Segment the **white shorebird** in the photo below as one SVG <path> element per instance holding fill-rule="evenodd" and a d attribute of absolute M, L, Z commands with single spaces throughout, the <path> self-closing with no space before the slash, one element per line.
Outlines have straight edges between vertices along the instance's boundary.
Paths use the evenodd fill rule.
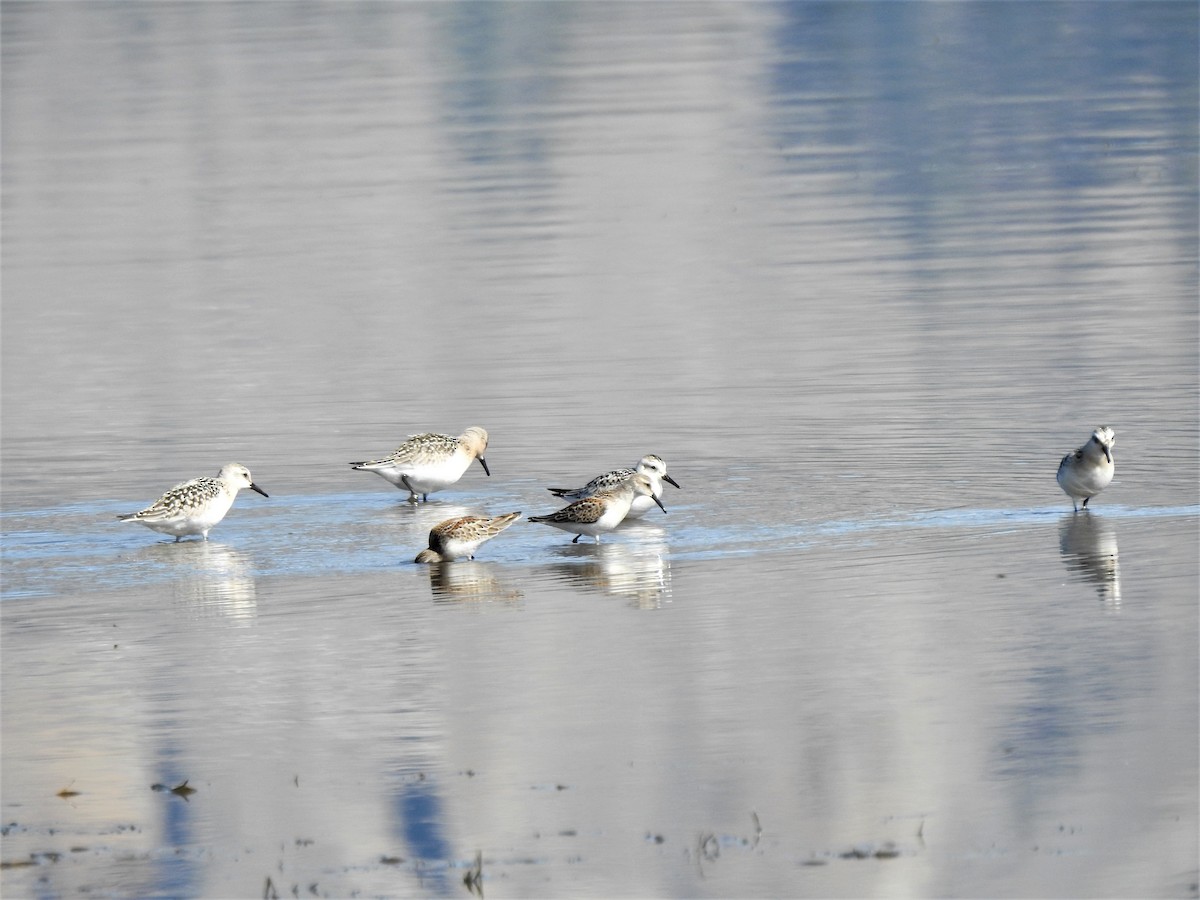
<path fill-rule="evenodd" d="M 1075 451 L 1064 456 L 1057 471 L 1057 483 L 1071 498 L 1077 512 L 1079 508 L 1078 499 L 1082 498 L 1082 507 L 1086 509 L 1089 499 L 1097 494 L 1111 482 L 1115 469 L 1112 447 L 1115 442 L 1115 432 L 1109 426 L 1099 426 L 1093 433 L 1087 443 Z"/>
<path fill-rule="evenodd" d="M 355 469 L 375 472 L 399 489 L 409 491 L 408 501 L 428 500 L 428 494 L 447 488 L 458 481 L 474 459 L 478 459 L 486 474 L 491 474 L 484 456 L 488 443 L 488 434 L 482 427 L 472 426 L 457 437 L 442 434 L 426 433 L 412 436 L 388 456 L 383 459 L 349 463 Z"/>
<path fill-rule="evenodd" d="M 223 519 L 231 507 L 240 489 L 249 488 L 267 498 L 267 493 L 255 484 L 247 467 L 237 463 L 229 463 L 222 467 L 217 477 L 198 477 L 182 483 L 170 489 L 150 506 L 135 513 L 118 516 L 121 521 L 138 523 L 158 532 L 173 535 L 177 542 L 184 536 L 199 534 L 207 541 L 209 530 Z"/>
<path fill-rule="evenodd" d="M 449 519 L 440 523 L 429 532 L 429 546 L 418 554 L 414 562 L 419 563 L 435 563 L 460 559 L 473 559 L 476 551 L 482 544 L 507 528 L 522 515 L 519 511 L 496 517 L 465 516 Z"/>
<path fill-rule="evenodd" d="M 530 517 L 529 521 L 542 523 L 577 534 L 571 543 L 577 543 L 581 535 L 594 536 L 598 544 L 601 534 L 612 531 L 628 514 L 635 497 L 640 496 L 647 497 L 666 512 L 661 500 L 654 496 L 652 482 L 646 474 L 637 473 L 610 489 L 576 501 L 550 515 Z"/>
<path fill-rule="evenodd" d="M 638 519 L 645 515 L 655 503 L 655 498 L 662 498 L 662 481 L 666 481 L 677 488 L 681 487 L 667 472 L 666 462 L 660 457 L 650 453 L 641 459 L 634 468 L 623 468 L 610 471 L 594 478 L 581 488 L 572 489 L 562 488 L 547 488 L 551 493 L 558 497 L 572 501 L 586 498 L 617 486 L 638 472 L 650 478 L 653 496 L 636 495 L 626 519 Z"/>

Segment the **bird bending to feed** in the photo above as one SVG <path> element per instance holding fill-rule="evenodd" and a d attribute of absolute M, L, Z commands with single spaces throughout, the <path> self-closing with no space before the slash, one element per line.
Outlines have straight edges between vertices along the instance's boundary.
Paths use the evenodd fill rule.
<path fill-rule="evenodd" d="M 436 563 L 461 559 L 473 559 L 475 551 L 485 542 L 512 525 L 522 514 L 518 511 L 496 517 L 486 517 L 466 516 L 449 519 L 440 523 L 429 532 L 429 546 L 418 554 L 414 563 Z"/>
<path fill-rule="evenodd" d="M 1078 499 L 1082 498 L 1082 507 L 1086 509 L 1090 499 L 1106 487 L 1112 480 L 1115 469 L 1112 447 L 1115 442 L 1115 432 L 1109 426 L 1099 426 L 1093 433 L 1087 443 L 1075 451 L 1064 456 L 1057 471 L 1057 483 L 1072 499 L 1075 510 L 1079 510 Z"/>
<path fill-rule="evenodd" d="M 170 489 L 150 506 L 135 513 L 118 516 L 121 521 L 136 522 L 156 531 L 174 536 L 177 543 L 183 536 L 199 534 L 207 541 L 209 530 L 223 519 L 241 489 L 248 488 L 267 498 L 267 493 L 255 484 L 248 469 L 239 463 L 229 463 L 222 467 L 217 477 L 198 477 L 182 483 Z"/>
<path fill-rule="evenodd" d="M 576 544 L 582 535 L 594 536 L 598 544 L 601 534 L 612 531 L 627 515 L 636 496 L 650 497 L 665 513 L 666 509 L 659 498 L 654 496 L 652 482 L 646 474 L 636 473 L 613 488 L 576 501 L 553 513 L 545 516 L 531 516 L 529 521 L 544 523 L 577 535 L 571 542 Z"/>
<path fill-rule="evenodd" d="M 381 459 L 349 463 L 355 469 L 375 472 L 399 489 L 409 491 L 408 502 L 428 501 L 428 494 L 447 488 L 458 481 L 474 459 L 478 459 L 486 474 L 491 474 L 484 456 L 488 443 L 488 434 L 482 427 L 474 426 L 467 429 L 458 437 L 443 434 L 425 433 L 412 436 L 389 455 Z"/>
<path fill-rule="evenodd" d="M 654 498 L 662 498 L 662 481 L 666 481 L 677 488 L 681 487 L 667 472 L 666 462 L 660 457 L 650 453 L 641 459 L 634 468 L 615 469 L 593 478 L 583 487 L 574 489 L 560 488 L 547 488 L 551 493 L 561 498 L 572 501 L 586 498 L 604 490 L 613 488 L 637 473 L 645 474 L 650 478 L 654 497 L 636 496 L 626 519 L 640 519 L 654 504 Z"/>

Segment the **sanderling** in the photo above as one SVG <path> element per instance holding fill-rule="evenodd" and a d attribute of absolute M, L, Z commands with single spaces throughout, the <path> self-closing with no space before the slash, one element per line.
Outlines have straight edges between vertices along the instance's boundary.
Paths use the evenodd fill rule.
<path fill-rule="evenodd" d="M 594 478 L 584 486 L 576 489 L 556 488 L 547 488 L 551 493 L 564 499 L 572 501 L 586 498 L 604 490 L 608 490 L 627 480 L 635 473 L 642 473 L 650 478 L 653 494 L 652 498 L 637 494 L 625 519 L 639 519 L 654 505 L 655 499 L 662 497 L 662 481 L 666 481 L 679 489 L 678 483 L 668 474 L 665 461 L 657 455 L 648 454 L 639 461 L 635 468 L 625 468 L 610 471 Z"/>
<path fill-rule="evenodd" d="M 1077 499 L 1082 498 L 1085 509 L 1090 498 L 1096 495 L 1110 483 L 1114 475 L 1115 465 L 1112 453 L 1112 446 L 1115 442 L 1115 433 L 1109 426 L 1100 426 L 1093 433 L 1087 443 L 1077 450 L 1064 456 L 1057 471 L 1057 483 L 1072 499 L 1074 508 L 1078 511 Z"/>
<path fill-rule="evenodd" d="M 409 491 L 408 502 L 417 503 L 418 499 L 427 500 L 429 494 L 446 488 L 456 483 L 467 469 L 473 459 L 478 459 L 486 474 L 491 474 L 484 456 L 488 443 L 488 435 L 484 428 L 473 426 L 457 437 L 441 434 L 425 433 L 412 436 L 387 457 L 377 460 L 349 463 L 354 469 L 373 471 L 400 489 Z"/>
<path fill-rule="evenodd" d="M 636 473 L 610 489 L 573 502 L 567 506 L 547 516 L 531 516 L 529 522 L 540 522 L 577 534 L 571 543 L 576 543 L 581 535 L 594 536 L 598 544 L 601 534 L 611 531 L 626 517 L 636 496 L 647 497 L 666 512 L 661 500 L 654 496 L 651 478 L 643 473 Z"/>
<path fill-rule="evenodd" d="M 485 542 L 494 537 L 507 528 L 522 514 L 518 511 L 496 517 L 465 516 L 449 519 L 440 523 L 429 532 L 429 547 L 418 554 L 414 562 L 419 563 L 434 563 L 459 559 L 473 559 L 475 551 Z"/>
<path fill-rule="evenodd" d="M 267 493 L 255 484 L 247 467 L 237 463 L 229 463 L 222 467 L 217 477 L 198 477 L 182 483 L 170 489 L 149 507 L 135 513 L 119 516 L 119 520 L 142 524 L 156 531 L 175 536 L 177 543 L 182 536 L 200 534 L 207 541 L 209 530 L 222 520 L 232 505 L 240 489 L 249 488 L 266 497 Z"/>

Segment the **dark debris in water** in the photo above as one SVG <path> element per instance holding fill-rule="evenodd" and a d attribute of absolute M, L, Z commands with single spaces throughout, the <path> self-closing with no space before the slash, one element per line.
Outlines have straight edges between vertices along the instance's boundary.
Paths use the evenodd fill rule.
<path fill-rule="evenodd" d="M 843 859 L 868 859 L 873 858 L 882 860 L 900 857 L 900 851 L 893 842 L 889 841 L 877 846 L 871 843 L 858 844 L 848 850 L 841 852 L 838 856 Z"/>
<path fill-rule="evenodd" d="M 279 891 L 273 882 L 269 874 L 264 882 L 263 895 L 264 900 L 277 900 L 280 896 Z M 317 882 L 314 881 L 309 884 L 307 890 L 310 895 L 318 897 L 321 896 Z M 292 896 L 298 898 L 300 895 L 300 884 L 292 884 L 290 892 Z"/>
<path fill-rule="evenodd" d="M 186 800 L 190 795 L 196 793 L 197 789 L 190 787 L 186 778 L 182 783 L 172 788 L 169 788 L 161 783 L 151 784 L 151 790 L 158 792 L 167 792 L 182 797 Z"/>
<path fill-rule="evenodd" d="M 471 893 L 481 898 L 483 897 L 482 874 L 482 851 L 477 851 L 474 866 L 463 876 L 463 883 Z"/>
<path fill-rule="evenodd" d="M 60 860 L 63 855 L 56 851 L 41 851 L 30 853 L 27 859 L 7 861 L 0 861 L 0 870 L 30 867 L 50 863 L 54 863 Z"/>

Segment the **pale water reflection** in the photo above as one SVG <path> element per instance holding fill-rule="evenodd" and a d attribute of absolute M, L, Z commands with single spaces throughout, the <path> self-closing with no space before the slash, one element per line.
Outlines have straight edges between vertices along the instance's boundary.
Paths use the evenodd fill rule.
<path fill-rule="evenodd" d="M 256 614 L 256 568 L 251 554 L 218 544 L 214 541 L 186 541 L 182 551 L 170 549 L 171 541 L 159 541 L 129 556 L 130 564 L 159 568 L 168 587 L 168 598 L 187 615 L 224 617 L 234 621 L 252 622 Z"/>
<path fill-rule="evenodd" d="M 1069 517 L 1065 517 L 1060 527 L 1060 543 L 1063 559 L 1069 571 L 1081 580 L 1096 587 L 1099 598 L 1112 609 L 1119 609 L 1121 600 L 1120 572 L 1116 524 L 1100 515 L 1072 513 Z"/>
<path fill-rule="evenodd" d="M 572 544 L 551 548 L 549 558 L 562 561 L 547 563 L 542 570 L 552 574 L 554 578 L 584 590 L 625 598 L 638 607 L 652 609 L 671 599 L 671 575 L 668 546 L 662 529 L 639 523 L 625 527 L 622 532 L 631 536 L 626 543 Z"/>
<path fill-rule="evenodd" d="M 1200 305 L 1197 301 L 1198 9 L 1186 3 L 189 4 L 5 3 L 3 14 L 2 604 L 1 892 L 6 896 L 444 896 L 1016 896 L 1197 896 Z M 652 452 L 684 485 L 657 511 L 592 545 L 522 520 L 464 563 L 413 565 L 432 525 L 455 515 L 552 512 L 548 485 L 573 483 Z M 165 487 L 238 459 L 272 494 L 239 502 L 206 542 L 172 543 L 114 522 Z M 489 430 L 488 464 L 423 505 L 345 465 L 427 430 L 455 433 L 476 422 Z M 1058 460 L 1101 422 L 1119 431 L 1114 482 L 1078 516 L 1053 479 Z"/>
<path fill-rule="evenodd" d="M 516 584 L 498 573 L 496 566 L 477 560 L 461 560 L 454 563 L 433 564 L 429 568 L 429 578 L 432 595 L 435 600 L 443 602 L 472 601 L 496 601 L 502 603 L 518 603 L 525 595 Z"/>

